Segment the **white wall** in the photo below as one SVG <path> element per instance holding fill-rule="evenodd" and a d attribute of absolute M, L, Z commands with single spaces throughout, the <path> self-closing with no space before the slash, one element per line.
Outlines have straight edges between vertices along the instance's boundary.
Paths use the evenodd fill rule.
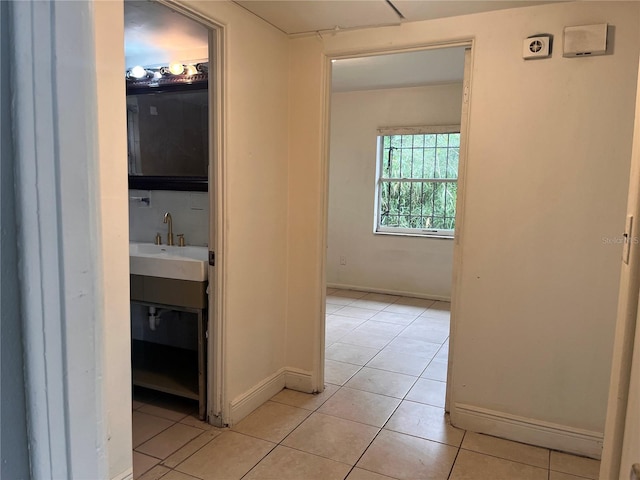
<path fill-rule="evenodd" d="M 288 249 L 287 254 L 288 281 L 286 363 L 312 375 L 312 389 L 323 391 L 323 351 L 324 327 L 323 318 L 324 306 L 326 239 L 326 187 L 328 180 L 328 164 L 322 162 L 327 145 L 323 127 L 328 124 L 328 103 L 324 103 L 328 95 L 329 81 L 322 51 L 322 43 L 316 38 L 305 37 L 290 42 L 289 93 L 289 125 L 288 214 Z"/>
<path fill-rule="evenodd" d="M 209 242 L 209 201 L 207 192 L 188 192 L 155 190 L 151 191 L 141 190 L 129 190 L 129 237 L 130 241 L 153 243 L 158 232 L 162 235 L 162 244 L 167 244 L 168 225 L 163 223 L 164 215 L 167 212 L 171 213 L 173 225 L 174 243 L 178 244 L 177 234 L 184 234 L 186 245 L 207 246 Z M 138 198 L 149 198 L 149 204 L 142 202 Z"/>
<path fill-rule="evenodd" d="M 373 234 L 377 144 L 377 128 L 393 126 L 436 125 L 452 125 L 460 123 L 462 96 L 462 84 L 445 85 L 335 93 L 332 94 L 331 112 L 328 245 L 327 254 L 327 283 L 332 286 L 351 287 L 373 291 L 393 292 L 438 299 L 450 299 L 453 262 L 453 240 Z M 346 265 L 340 265 L 340 256 L 346 256 Z"/>
<path fill-rule="evenodd" d="M 594 456 L 604 425 L 618 289 L 620 246 L 603 242 L 603 237 L 616 238 L 623 229 L 631 144 L 638 55 L 638 5 L 631 2 L 576 2 L 509 10 L 337 34 L 331 36 L 295 39 L 292 51 L 293 70 L 303 65 L 291 94 L 291 103 L 301 105 L 290 121 L 313 130 L 305 141 L 313 147 L 322 140 L 323 89 L 318 80 L 327 76 L 323 54 L 341 54 L 406 47 L 474 38 L 464 227 L 460 233 L 459 261 L 461 266 L 454 296 L 454 334 L 452 376 L 452 419 L 457 425 L 478 428 L 481 409 L 493 413 L 493 425 L 508 417 L 551 426 L 543 442 L 564 441 L 564 449 L 577 447 Z M 296 315 L 307 320 L 290 350 L 292 358 L 312 349 L 318 320 L 315 314 L 318 280 L 322 280 L 322 247 L 310 241 L 295 254 L 296 270 L 308 274 L 296 278 Z M 306 188 L 290 198 L 292 230 L 313 231 L 322 220 L 320 207 L 323 202 L 322 150 L 311 148 L 305 160 L 306 170 L 291 170 L 290 186 L 301 182 Z M 563 26 L 604 22 L 615 27 L 615 49 L 609 56 L 565 59 L 561 56 Z M 522 39 L 541 31 L 555 35 L 554 50 L 551 59 L 524 62 L 521 57 Z M 473 418 L 460 416 L 461 405 L 471 406 Z M 299 138 L 291 135 L 292 152 L 303 147 Z M 570 433 L 578 431 L 590 445 L 579 444 Z"/>
<path fill-rule="evenodd" d="M 227 402 L 233 416 L 245 398 L 254 394 L 259 384 L 273 377 L 285 366 L 285 329 L 287 285 L 287 162 L 288 117 L 287 106 L 288 40 L 285 35 L 240 7 L 229 2 L 184 2 L 198 12 L 225 26 L 225 90 L 224 105 L 226 114 L 223 127 L 225 131 L 224 200 L 225 230 L 216 234 L 223 236 L 225 245 L 224 257 L 226 276 L 223 288 L 224 298 L 215 300 L 224 303 L 225 361 L 224 379 Z"/>
<path fill-rule="evenodd" d="M 15 182 L 19 280 L 21 291 L 21 325 L 23 330 L 30 472 L 34 478 L 111 478 L 131 475 L 131 418 L 129 356 L 128 281 L 126 197 L 126 162 L 117 161 L 126 157 L 123 69 L 123 30 L 122 3 L 112 2 L 49 3 L 24 2 L 10 5 L 13 58 L 9 64 L 13 82 L 13 135 L 16 171 Z"/>

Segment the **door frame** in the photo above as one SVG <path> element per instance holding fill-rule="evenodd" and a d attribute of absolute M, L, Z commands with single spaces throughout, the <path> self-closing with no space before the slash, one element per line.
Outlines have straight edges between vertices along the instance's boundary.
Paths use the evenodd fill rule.
<path fill-rule="evenodd" d="M 326 274 L 328 237 L 330 146 L 332 83 L 332 60 L 366 57 L 387 54 L 402 53 L 456 47 L 465 47 L 463 83 L 463 104 L 461 112 L 460 128 L 461 138 L 458 179 L 458 195 L 456 205 L 456 234 L 454 240 L 449 347 L 449 351 L 445 405 L 445 411 L 449 412 L 451 403 L 454 356 L 454 349 L 457 303 L 460 294 L 461 262 L 462 254 L 466 183 L 466 169 L 468 158 L 468 137 L 470 124 L 469 119 L 471 100 L 472 68 L 475 42 L 473 37 L 454 41 L 430 43 L 412 46 L 370 50 L 350 50 L 333 52 L 325 55 L 325 83 L 327 87 L 324 92 L 323 147 L 322 157 L 323 161 L 323 214 L 321 282 L 322 288 L 322 308 L 320 336 L 316 344 L 320 346 L 318 350 L 316 371 L 319 380 L 320 392 L 324 383 L 325 344 L 326 326 Z"/>

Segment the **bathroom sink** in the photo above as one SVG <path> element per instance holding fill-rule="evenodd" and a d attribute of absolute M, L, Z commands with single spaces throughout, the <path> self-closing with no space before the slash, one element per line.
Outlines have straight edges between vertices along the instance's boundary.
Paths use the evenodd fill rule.
<path fill-rule="evenodd" d="M 181 247 L 177 246 L 159 245 L 148 243 L 130 242 L 130 274 L 203 282 L 208 279 L 208 247 L 190 246 Z"/>

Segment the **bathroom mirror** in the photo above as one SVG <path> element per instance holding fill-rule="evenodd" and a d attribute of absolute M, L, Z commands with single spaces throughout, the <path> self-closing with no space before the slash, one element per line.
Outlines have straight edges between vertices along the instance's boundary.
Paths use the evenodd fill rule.
<path fill-rule="evenodd" d="M 129 189 L 159 190 L 208 191 L 208 82 L 202 81 L 188 84 L 127 86 L 127 120 L 129 184 Z"/>

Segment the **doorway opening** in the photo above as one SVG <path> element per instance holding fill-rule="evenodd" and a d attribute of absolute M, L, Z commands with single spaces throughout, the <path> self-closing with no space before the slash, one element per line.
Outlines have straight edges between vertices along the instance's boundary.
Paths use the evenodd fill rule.
<path fill-rule="evenodd" d="M 214 267 L 215 254 L 221 257 L 222 238 L 216 225 L 222 220 L 217 210 L 222 193 L 220 172 L 221 168 L 222 28 L 188 9 L 169 1 L 126 1 L 124 9 L 129 173 L 129 201 L 131 272 L 131 328 L 132 346 L 134 475 L 140 475 L 151 462 L 147 457 L 157 458 L 168 453 L 154 450 L 160 435 L 172 421 L 175 428 L 197 432 L 208 424 L 222 425 L 222 374 L 221 301 L 221 274 L 220 262 Z M 156 256 L 186 260 L 190 265 L 172 265 L 168 270 L 148 262 Z M 187 434 L 183 439 L 185 443 L 192 438 Z"/>
<path fill-rule="evenodd" d="M 335 388 L 349 388 L 400 399 L 400 411 L 405 401 L 425 409 L 447 411 L 447 385 L 450 337 L 450 306 L 455 297 L 455 258 L 462 224 L 466 111 L 471 42 L 410 51 L 335 58 L 331 60 L 331 84 L 326 277 L 325 382 Z"/>

